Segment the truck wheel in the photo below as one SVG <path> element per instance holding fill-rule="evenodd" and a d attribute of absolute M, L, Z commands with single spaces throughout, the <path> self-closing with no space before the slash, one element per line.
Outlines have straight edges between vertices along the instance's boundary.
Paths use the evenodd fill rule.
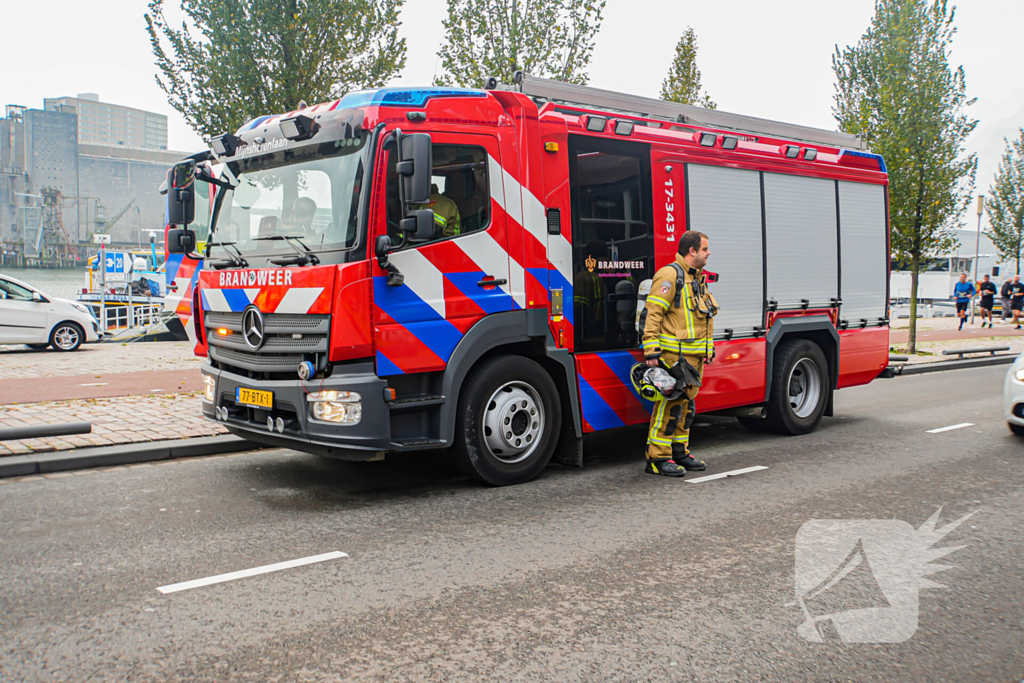
<path fill-rule="evenodd" d="M 778 351 L 774 362 L 771 390 L 767 407 L 768 413 L 764 426 L 776 433 L 786 435 L 797 435 L 809 433 L 815 429 L 823 416 L 830 388 L 828 366 L 824 354 L 816 344 L 808 340 L 794 339 L 783 344 Z"/>
<path fill-rule="evenodd" d="M 73 322 L 62 322 L 56 326 L 51 333 L 50 344 L 56 350 L 67 352 L 74 351 L 79 348 L 85 337 L 84 332 L 78 324 Z"/>
<path fill-rule="evenodd" d="M 561 425 L 561 403 L 555 384 L 546 371 L 536 362 L 519 356 L 498 356 L 486 361 L 465 380 L 457 411 L 454 451 L 459 466 L 467 475 L 489 485 L 502 486 L 523 483 L 534 479 L 549 462 L 554 450 Z"/>

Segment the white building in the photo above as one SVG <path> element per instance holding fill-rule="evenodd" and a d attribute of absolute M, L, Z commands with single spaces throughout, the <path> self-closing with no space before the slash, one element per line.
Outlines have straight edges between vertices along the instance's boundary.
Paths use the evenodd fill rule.
<path fill-rule="evenodd" d="M 922 303 L 950 301 L 954 285 L 958 280 L 960 273 L 967 273 L 969 281 L 974 279 L 975 246 L 977 238 L 977 230 L 956 230 L 959 245 L 949 252 L 928 259 L 919 276 L 918 297 Z M 996 248 L 988 237 L 982 232 L 979 243 L 977 276 L 979 280 L 987 273 L 998 288 L 1006 278 L 1016 275 L 1016 263 L 1000 263 Z M 890 287 L 890 299 L 895 303 L 909 301 L 911 288 L 911 273 L 907 270 L 901 270 L 898 261 L 894 258 L 891 264 Z"/>

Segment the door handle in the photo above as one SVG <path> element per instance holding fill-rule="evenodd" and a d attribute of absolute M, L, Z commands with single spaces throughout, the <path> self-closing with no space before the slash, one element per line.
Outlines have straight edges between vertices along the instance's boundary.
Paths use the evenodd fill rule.
<path fill-rule="evenodd" d="M 481 287 L 490 287 L 502 285 L 506 285 L 508 280 L 504 279 L 494 279 L 492 278 L 488 279 L 486 278 L 479 281 L 477 285 Z"/>

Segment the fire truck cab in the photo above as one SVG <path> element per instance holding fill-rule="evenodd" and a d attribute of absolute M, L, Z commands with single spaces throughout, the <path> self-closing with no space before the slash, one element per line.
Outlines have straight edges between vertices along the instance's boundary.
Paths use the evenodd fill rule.
<path fill-rule="evenodd" d="M 204 416 L 253 441 L 352 460 L 381 460 L 386 452 L 449 448 L 468 474 L 491 485 L 520 483 L 535 477 L 552 460 L 581 466 L 584 433 L 646 422 L 651 409 L 630 383 L 630 369 L 641 357 L 636 319 L 648 279 L 674 257 L 680 235 L 691 228 L 710 235 L 713 292 L 722 308 L 716 319 L 716 362 L 707 368 L 697 411 L 737 416 L 745 427 L 799 435 L 832 413 L 833 391 L 872 381 L 888 363 L 888 224 L 885 161 L 863 149 L 857 137 L 539 79 L 520 74 L 512 86 L 490 82 L 488 90 L 386 88 L 362 92 L 286 114 L 260 117 L 174 167 L 168 176 L 168 276 L 183 296 L 177 310 L 190 319 L 197 354 L 204 355 Z M 199 255 L 191 223 L 209 226 L 209 240 Z"/>

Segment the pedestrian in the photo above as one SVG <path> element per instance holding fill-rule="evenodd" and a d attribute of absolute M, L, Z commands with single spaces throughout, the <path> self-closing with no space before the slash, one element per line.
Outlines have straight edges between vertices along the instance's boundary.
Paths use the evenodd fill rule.
<path fill-rule="evenodd" d="M 1001 304 L 1002 304 L 1001 319 L 1004 321 L 1008 320 L 1011 316 L 1011 294 L 1012 280 L 1011 278 L 1007 278 L 1002 285 L 1000 290 Z"/>
<path fill-rule="evenodd" d="M 1020 274 L 1014 276 L 1010 290 L 1011 294 L 1011 307 L 1015 329 L 1021 329 L 1020 319 L 1022 309 L 1024 309 L 1024 283 L 1020 283 Z"/>
<path fill-rule="evenodd" d="M 972 298 L 976 292 L 974 284 L 967 282 L 967 277 L 966 273 L 960 273 L 959 280 L 954 287 L 954 296 L 956 303 L 956 308 L 957 314 L 960 318 L 959 330 L 961 330 L 967 318 L 967 310 Z"/>
<path fill-rule="evenodd" d="M 647 315 L 642 338 L 642 345 L 647 365 L 653 367 L 663 364 L 671 369 L 678 363 L 686 363 L 696 370 L 697 377 L 702 379 L 704 365 L 714 361 L 713 318 L 717 311 L 717 304 L 708 289 L 704 269 L 710 253 L 707 235 L 696 231 L 687 231 L 681 237 L 675 262 L 656 271 L 646 303 Z M 695 400 L 700 386 L 687 384 L 685 391 L 677 398 L 656 400 L 648 432 L 645 473 L 682 478 L 687 470 L 704 471 L 707 464 L 693 458 L 689 450 L 689 432 L 695 413 Z M 683 374 L 678 368 L 673 374 L 678 378 Z"/>
<path fill-rule="evenodd" d="M 994 298 L 997 290 L 994 284 L 990 280 L 990 276 L 985 274 L 982 281 L 978 286 L 978 291 L 981 297 L 979 306 L 981 319 L 981 327 L 985 328 L 985 318 L 988 317 L 988 327 L 991 329 L 993 325 L 992 310 L 994 306 Z"/>

